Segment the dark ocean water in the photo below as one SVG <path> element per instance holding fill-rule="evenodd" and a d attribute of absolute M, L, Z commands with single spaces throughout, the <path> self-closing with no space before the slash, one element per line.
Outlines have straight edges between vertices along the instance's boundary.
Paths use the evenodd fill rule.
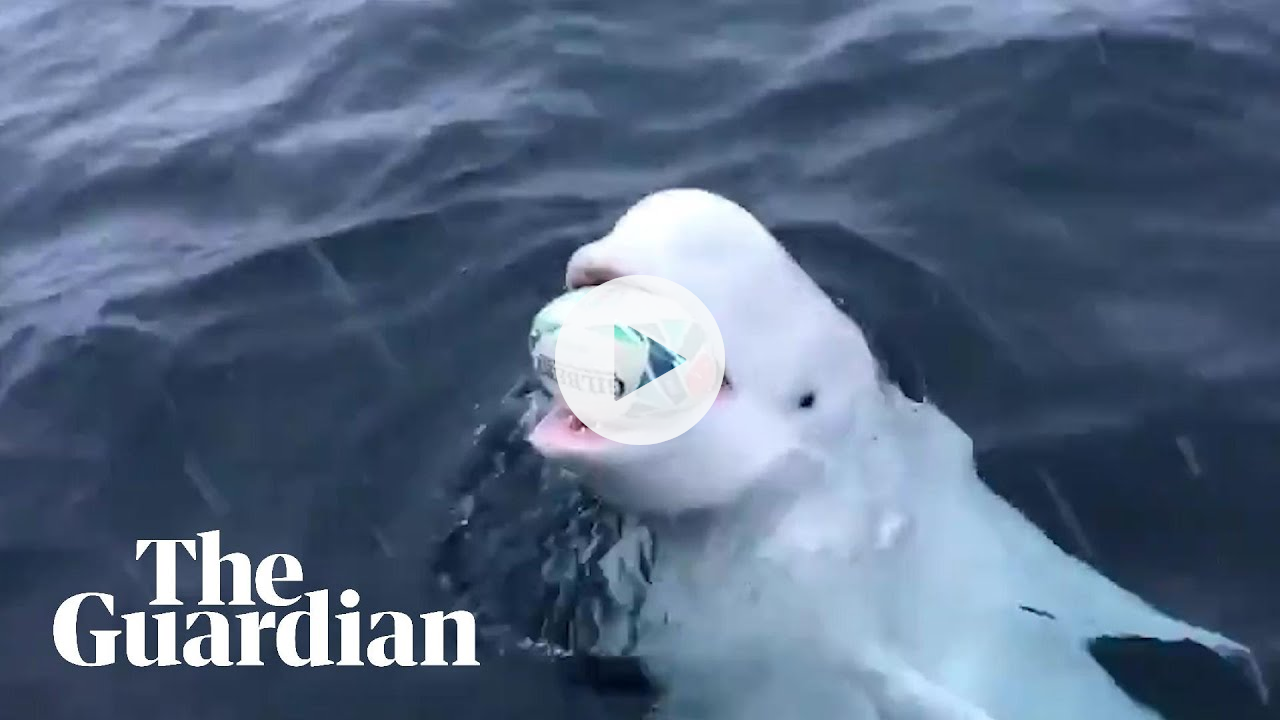
<path fill-rule="evenodd" d="M 0 713 L 5 718 L 637 718 L 639 707 L 574 684 L 536 654 L 486 658 L 478 669 L 77 669 L 56 657 L 49 632 L 58 601 L 87 589 L 115 593 L 119 615 L 151 599 L 151 569 L 133 558 L 133 542 L 221 529 L 223 551 L 297 554 L 311 588 L 358 588 L 364 611 L 475 608 L 486 619 L 486 642 L 502 644 L 545 621 L 538 541 L 570 535 L 577 505 L 538 492 L 536 461 L 512 434 L 504 396 L 526 375 L 525 334 L 532 312 L 557 291 L 571 249 L 601 234 L 632 201 L 661 186 L 698 184 L 727 194 L 760 214 L 817 279 L 873 332 L 898 377 L 932 397 L 975 438 L 984 476 L 1064 545 L 1162 607 L 1235 635 L 1255 648 L 1276 683 L 1280 666 L 1280 7 L 1268 1 L 1224 3 L 1140 0 L 949 4 L 940 0 L 595 4 L 575 2 L 23 0 L 0 8 Z"/>

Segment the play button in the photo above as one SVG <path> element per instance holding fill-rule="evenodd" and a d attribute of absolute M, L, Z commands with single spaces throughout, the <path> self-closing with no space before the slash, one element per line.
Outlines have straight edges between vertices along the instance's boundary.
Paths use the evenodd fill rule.
<path fill-rule="evenodd" d="M 692 292 L 668 280 L 651 276 L 632 275 L 612 280 L 589 291 L 568 310 L 560 327 L 555 346 L 555 375 L 561 397 L 581 422 L 601 436 L 624 444 L 649 445 L 672 439 L 692 428 L 708 412 L 720 389 L 725 369 L 723 338 L 709 310 Z"/>

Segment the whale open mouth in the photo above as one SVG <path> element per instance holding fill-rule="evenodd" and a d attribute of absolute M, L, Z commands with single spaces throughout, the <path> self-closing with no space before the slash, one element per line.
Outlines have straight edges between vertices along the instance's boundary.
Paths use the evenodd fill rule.
<path fill-rule="evenodd" d="M 552 397 L 550 406 L 537 422 L 530 435 L 530 440 L 547 454 L 558 454 L 587 451 L 598 449 L 610 441 L 593 430 L 574 414 L 559 394 Z M 567 284 L 569 290 L 597 286 L 626 275 L 613 268 L 591 265 L 570 267 Z M 720 401 L 733 388 L 726 368 L 716 402 Z"/>
<path fill-rule="evenodd" d="M 530 441 L 546 454 L 560 454 L 577 451 L 588 451 L 598 448 L 609 441 L 590 428 L 577 417 L 558 395 L 553 399 L 550 409 L 540 418 L 530 434 Z"/>
<path fill-rule="evenodd" d="M 531 433 L 531 438 L 539 447 L 547 450 L 556 449 L 561 451 L 572 450 L 590 450 L 610 441 L 593 430 L 577 417 L 560 396 L 556 395 L 552 399 L 549 409 L 541 416 Z M 716 403 L 720 402 L 732 388 L 727 375 L 722 381 Z"/>

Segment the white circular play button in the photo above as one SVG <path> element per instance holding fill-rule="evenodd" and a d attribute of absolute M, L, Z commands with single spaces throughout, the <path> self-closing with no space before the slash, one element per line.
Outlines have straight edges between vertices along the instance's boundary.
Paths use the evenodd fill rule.
<path fill-rule="evenodd" d="M 632 445 L 649 445 L 675 438 L 693 427 L 710 409 L 720 390 L 725 371 L 724 342 L 717 324 L 706 306 L 690 291 L 671 281 L 652 276 L 634 275 L 620 277 L 589 290 L 564 316 L 555 344 L 555 376 L 561 397 L 570 410 L 586 427 L 609 440 Z"/>

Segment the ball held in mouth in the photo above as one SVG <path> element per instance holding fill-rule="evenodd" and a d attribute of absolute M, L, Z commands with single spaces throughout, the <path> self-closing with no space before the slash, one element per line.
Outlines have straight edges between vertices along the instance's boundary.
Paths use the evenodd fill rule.
<path fill-rule="evenodd" d="M 560 382 L 573 383 L 576 390 L 605 395 L 618 399 L 651 382 L 658 373 L 653 357 L 671 353 L 628 326 L 603 324 L 589 329 L 605 341 L 611 337 L 613 349 L 606 364 L 591 359 L 601 357 L 601 353 L 562 351 L 557 358 L 558 343 L 563 339 L 561 331 L 571 316 L 574 307 L 595 288 L 586 287 L 569 291 L 554 298 L 536 313 L 531 324 L 528 341 L 534 371 L 543 388 L 554 397 L 560 397 Z M 667 366 L 671 364 L 671 358 L 665 358 Z"/>

